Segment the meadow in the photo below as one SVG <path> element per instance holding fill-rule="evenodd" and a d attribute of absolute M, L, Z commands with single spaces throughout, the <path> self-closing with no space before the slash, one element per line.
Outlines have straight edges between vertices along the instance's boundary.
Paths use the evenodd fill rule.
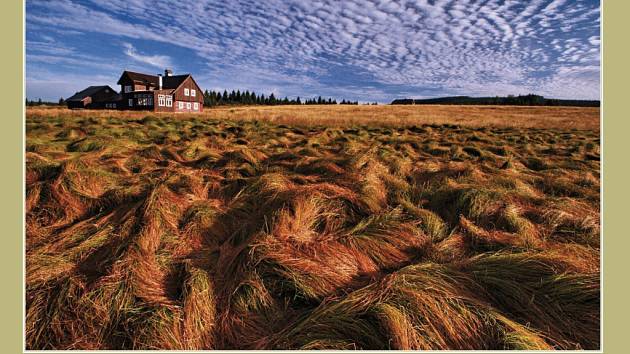
<path fill-rule="evenodd" d="M 26 199 L 25 348 L 31 349 L 600 349 L 600 150 L 599 109 L 557 107 L 403 106 L 218 107 L 197 115 L 169 115 L 144 112 L 88 111 L 36 108 L 26 110 Z"/>

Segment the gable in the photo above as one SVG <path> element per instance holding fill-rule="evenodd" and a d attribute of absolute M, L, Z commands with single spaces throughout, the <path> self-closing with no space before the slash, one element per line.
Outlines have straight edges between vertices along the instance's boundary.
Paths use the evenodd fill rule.
<path fill-rule="evenodd" d="M 134 72 L 125 70 L 122 74 L 117 83 L 119 85 L 134 83 L 149 84 L 156 86 L 158 85 L 158 79 L 157 75 L 152 75 Z"/>
<path fill-rule="evenodd" d="M 190 75 L 190 79 L 196 88 L 197 92 L 201 92 L 199 93 L 203 94 L 201 87 L 198 85 L 192 76 L 193 75 Z"/>
<path fill-rule="evenodd" d="M 203 93 L 200 88 L 192 77 L 191 75 L 187 75 L 185 79 L 181 81 L 180 85 L 175 89 L 173 90 L 173 94 L 177 100 L 203 102 Z M 194 90 L 197 92 L 193 97 L 189 90 L 189 95 L 185 95 L 185 89 Z"/>
<path fill-rule="evenodd" d="M 91 86 L 81 91 L 76 93 L 72 96 L 65 100 L 67 101 L 81 101 L 88 97 L 97 96 L 112 96 L 117 94 L 117 92 L 107 85 L 103 86 Z"/>

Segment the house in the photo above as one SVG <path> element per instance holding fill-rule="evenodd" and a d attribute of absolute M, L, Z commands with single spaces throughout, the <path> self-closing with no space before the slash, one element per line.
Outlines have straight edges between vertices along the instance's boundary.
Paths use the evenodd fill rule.
<path fill-rule="evenodd" d="M 77 92 L 72 96 L 66 99 L 67 106 L 70 108 L 87 108 L 91 109 L 108 108 L 116 108 L 117 103 L 122 97 L 113 89 L 109 86 L 105 85 L 106 86 L 91 86 L 79 92 Z"/>
<path fill-rule="evenodd" d="M 166 69 L 164 74 L 153 75 L 145 74 L 129 71 L 124 71 L 117 83 L 121 88 L 120 93 L 122 97 L 120 104 L 120 109 L 139 110 L 150 110 L 158 112 L 199 112 L 203 111 L 203 94 L 201 89 L 190 74 L 178 75 L 173 75 L 171 70 Z"/>
<path fill-rule="evenodd" d="M 201 89 L 190 74 L 178 75 L 173 75 L 171 70 L 166 69 L 163 74 L 152 75 L 125 70 L 120 77 L 117 83 L 121 88 L 120 93 L 116 93 L 110 86 L 91 86 L 67 99 L 69 108 L 97 108 L 128 110 L 148 110 L 156 112 L 203 112 L 203 94 Z M 106 95 L 101 92 L 114 92 L 110 96 Z"/>

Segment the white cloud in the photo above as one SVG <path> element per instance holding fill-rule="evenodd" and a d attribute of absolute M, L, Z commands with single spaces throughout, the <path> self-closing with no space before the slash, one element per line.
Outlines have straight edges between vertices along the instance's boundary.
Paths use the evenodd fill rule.
<path fill-rule="evenodd" d="M 148 64 L 155 67 L 163 69 L 166 68 L 172 68 L 172 62 L 170 56 L 160 55 L 145 55 L 138 53 L 136 49 L 132 44 L 128 43 L 123 43 L 124 49 L 125 47 L 124 53 L 131 58 L 139 62 Z"/>
<path fill-rule="evenodd" d="M 389 90 L 411 92 L 428 88 L 436 92 L 472 94 L 480 92 L 495 95 L 544 91 L 547 96 L 559 96 L 574 92 L 577 98 L 599 98 L 599 75 L 592 75 L 593 68 L 599 68 L 599 6 L 576 1 L 558 0 L 538 0 L 519 2 L 509 0 L 465 1 L 348 0 L 341 2 L 330 0 L 309 2 L 277 0 L 254 2 L 248 0 L 177 2 L 138 0 L 93 1 L 96 7 L 84 2 L 60 0 L 55 2 L 27 2 L 27 25 L 49 28 L 54 31 L 90 31 L 124 38 L 124 55 L 137 62 L 160 68 L 172 66 L 174 60 L 165 55 L 141 53 L 129 42 L 139 39 L 184 47 L 193 51 L 208 64 L 208 72 L 196 75 L 207 77 L 208 86 L 225 86 L 229 82 L 251 88 L 284 87 L 287 92 L 347 92 L 359 96 L 369 93 L 351 82 L 344 83 L 332 68 L 343 67 L 366 82 L 381 85 L 380 92 L 370 92 L 384 98 Z M 586 76 L 567 72 L 568 62 L 573 67 L 588 68 Z M 44 39 L 32 46 L 47 47 Z M 222 72 L 214 72 L 220 64 Z"/>

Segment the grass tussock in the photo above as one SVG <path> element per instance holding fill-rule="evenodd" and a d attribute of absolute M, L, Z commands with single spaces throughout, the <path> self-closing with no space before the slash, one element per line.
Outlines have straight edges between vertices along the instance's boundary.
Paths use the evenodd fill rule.
<path fill-rule="evenodd" d="M 471 349 L 482 350 L 599 349 L 600 316 L 599 135 L 590 125 L 590 109 L 542 109 L 552 120 L 532 118 L 538 108 L 469 107 L 465 119 L 454 124 L 443 115 L 461 111 L 461 107 L 430 108 L 429 120 L 419 121 L 414 107 L 375 107 L 370 114 L 396 113 L 389 122 L 373 115 L 360 122 L 350 116 L 366 114 L 365 107 L 337 107 L 326 120 L 300 107 L 210 109 L 202 115 L 172 116 L 139 112 L 28 110 L 26 118 L 26 348 L 35 350 L 234 349 Z M 512 113 L 508 120 L 489 117 L 484 127 L 467 118 Z"/>

